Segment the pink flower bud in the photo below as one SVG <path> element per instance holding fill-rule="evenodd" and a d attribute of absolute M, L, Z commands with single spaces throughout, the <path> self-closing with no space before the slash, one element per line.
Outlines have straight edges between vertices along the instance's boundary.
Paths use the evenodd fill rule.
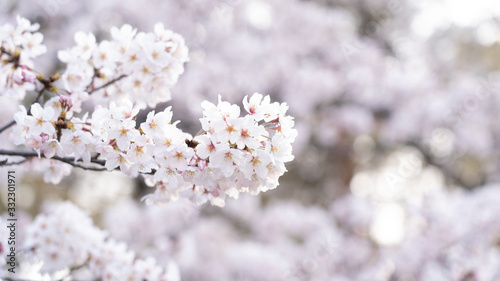
<path fill-rule="evenodd" d="M 68 97 L 67 99 L 67 103 L 68 109 L 72 107 L 74 103 L 73 104 L 72 98 Z"/>
<path fill-rule="evenodd" d="M 40 135 L 42 143 L 44 143 L 49 139 L 49 135 L 45 134 L 42 134 Z"/>
<path fill-rule="evenodd" d="M 23 76 L 23 78 L 25 82 L 34 83 L 36 80 L 36 74 L 31 71 L 24 69 L 22 70 Z"/>
<path fill-rule="evenodd" d="M 17 84 L 20 85 L 22 85 L 24 81 L 23 80 L 22 72 L 19 68 L 18 70 L 16 70 L 12 76 L 13 81 Z"/>
<path fill-rule="evenodd" d="M 73 105 L 73 102 L 71 98 L 69 97 L 64 96 L 60 96 L 59 101 L 63 109 L 70 110 Z"/>
<path fill-rule="evenodd" d="M 12 77 L 13 80 L 16 84 L 21 85 L 26 82 L 31 83 L 35 82 L 36 78 L 36 75 L 32 72 L 26 69 L 22 68 L 18 68 L 14 73 Z"/>
<path fill-rule="evenodd" d="M 203 171 L 205 168 L 207 163 L 206 160 L 204 160 L 200 159 L 198 162 L 198 166 L 201 171 Z"/>
<path fill-rule="evenodd" d="M 195 165 L 196 167 L 197 161 L 195 157 L 194 157 L 193 156 L 190 160 L 189 165 L 194 167 Z"/>

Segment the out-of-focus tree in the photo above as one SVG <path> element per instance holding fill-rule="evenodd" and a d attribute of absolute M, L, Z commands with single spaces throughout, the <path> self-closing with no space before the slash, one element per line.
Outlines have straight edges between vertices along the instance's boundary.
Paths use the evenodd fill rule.
<path fill-rule="evenodd" d="M 155 1 L 71 1 L 53 0 L 48 2 L 4 1 L 0 6 L 5 12 L 0 17 L 5 22 L 20 14 L 40 23 L 49 52 L 36 66 L 49 73 L 57 72 L 63 66 L 54 60 L 56 53 L 49 51 L 73 46 L 72 35 L 79 30 L 96 34 L 98 39 L 104 39 L 110 27 L 128 23 L 148 31 L 157 21 L 183 35 L 190 50 L 190 59 L 183 74 L 171 89 L 172 101 L 158 104 L 157 113 L 172 104 L 179 128 L 194 134 L 199 130 L 199 103 L 204 100 L 216 101 L 218 95 L 235 103 L 251 92 L 269 93 L 272 100 L 287 101 L 298 130 L 297 140 L 293 143 L 296 158 L 280 182 L 283 187 L 254 198 L 232 201 L 223 211 L 208 207 L 199 209 L 182 202 L 159 208 L 145 208 L 126 200 L 111 208 L 102 208 L 116 198 L 133 197 L 137 199 L 151 192 L 140 184 L 127 188 L 122 196 L 102 195 L 99 204 L 91 204 L 88 195 L 75 178 L 66 196 L 103 217 L 102 224 L 115 239 L 127 242 L 138 255 L 174 258 L 185 280 L 498 280 L 498 230 L 493 215 L 497 207 L 500 156 L 498 48 L 500 36 L 497 10 L 493 1 L 366 1 L 321 0 L 313 1 L 285 0 Z M 81 181 L 90 180 L 86 173 L 77 173 Z M 138 113 L 137 122 L 148 119 L 146 115 Z"/>

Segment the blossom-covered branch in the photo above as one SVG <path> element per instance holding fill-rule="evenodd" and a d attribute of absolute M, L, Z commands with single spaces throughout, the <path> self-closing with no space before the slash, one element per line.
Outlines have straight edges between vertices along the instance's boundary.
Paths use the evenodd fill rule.
<path fill-rule="evenodd" d="M 19 165 L 32 158 L 39 157 L 43 157 L 48 158 L 43 154 L 41 154 L 35 151 L 26 151 L 4 150 L 0 150 L 0 155 L 25 157 L 25 159 L 17 162 L 9 162 L 6 160 L 0 162 L 0 166 L 13 165 Z M 71 165 L 75 167 L 80 168 L 84 170 L 100 171 L 104 171 L 107 169 L 103 167 L 88 166 L 84 166 L 76 162 L 82 160 L 76 159 L 73 157 L 68 157 L 52 156 L 51 159 L 57 160 Z M 98 164 L 104 167 L 105 161 L 94 158 L 90 159 L 90 163 Z"/>
<path fill-rule="evenodd" d="M 161 112 L 149 111 L 145 123 L 137 124 L 136 119 L 140 109 L 171 99 L 168 88 L 174 84 L 184 69 L 183 64 L 188 61 L 187 49 L 181 36 L 165 29 L 162 24 L 157 24 L 153 33 L 138 32 L 129 25 L 111 29 L 112 40 L 97 43 L 94 34 L 75 33 L 76 46 L 58 53 L 58 58 L 68 66 L 62 75 L 54 75 L 47 79 L 40 75 L 35 79 L 23 60 L 25 49 L 14 33 L 13 38 L 2 39 L 2 47 L 10 53 L 19 52 L 19 61 L 13 64 L 14 73 L 20 69 L 24 78 L 17 83 L 5 84 L 20 98 L 29 85 L 32 91 L 36 80 L 43 84 L 36 101 L 28 108 L 22 106 L 14 116 L 15 124 L 13 135 L 13 143 L 35 150 L 31 152 L 1 150 L 0 154 L 30 158 L 41 156 L 51 159 L 52 170 L 56 170 L 57 161 L 87 170 L 119 170 L 131 177 L 144 176 L 147 184 L 155 188 L 154 192 L 144 198 L 148 203 L 166 202 L 183 196 L 200 205 L 208 201 L 222 207 L 226 196 L 237 197 L 240 192 L 259 193 L 276 187 L 280 176 L 286 171 L 285 164 L 293 159 L 291 144 L 297 135 L 292 117 L 285 115 L 289 107 L 284 103 L 271 102 L 270 98 L 256 93 L 249 98 L 245 96 L 243 103 L 246 114 L 240 116 L 241 110 L 239 106 L 228 103 L 220 97 L 217 105 L 206 101 L 202 103 L 203 116 L 200 120 L 202 132 L 194 137 L 178 129 L 177 122 L 172 122 L 172 114 L 170 106 Z M 4 30 L 20 29 L 18 37 L 34 32 L 38 27 L 19 17 L 17 27 L 3 26 Z M 38 100 L 45 89 L 54 95 L 43 104 Z M 67 167 L 66 172 L 53 174 L 49 180 L 56 183 L 69 171 Z M 85 111 L 82 103 L 95 102 L 94 111 Z M 36 40 L 39 45 L 37 55 L 45 50 L 40 40 Z M 62 79 L 62 85 L 53 85 Z M 90 166 L 91 162 L 102 167 Z"/>
<path fill-rule="evenodd" d="M 169 108 L 157 113 L 153 111 L 148 114 L 146 121 L 137 127 L 135 119 L 140 110 L 129 102 L 119 106 L 112 102 L 109 108 L 99 108 L 94 111 L 91 118 L 67 118 L 70 107 L 67 98 L 50 99 L 43 108 L 38 104 L 31 105 L 31 116 L 23 106 L 15 116 L 18 126 L 15 127 L 15 144 L 22 144 L 37 151 L 29 153 L 16 152 L 9 155 L 32 157 L 41 152 L 44 156 L 76 166 L 76 160 L 82 159 L 85 164 L 96 163 L 104 166 L 109 170 L 118 169 L 132 177 L 143 175 L 149 184 L 155 187 L 155 192 L 147 198 L 149 202 L 169 201 L 180 196 L 188 197 L 200 205 L 210 199 L 212 204 L 223 205 L 225 196 L 237 197 L 239 192 L 250 192 L 254 194 L 274 188 L 278 185 L 278 178 L 286 171 L 284 163 L 293 160 L 291 143 L 295 138 L 297 133 L 293 126 L 293 117 L 286 116 L 287 104 L 271 103 L 269 98 L 255 93 L 251 98 L 243 101 L 247 115 L 240 117 L 240 107 L 221 100 L 217 105 L 207 102 L 202 103 L 204 117 L 200 119 L 204 133 L 194 137 L 182 131 L 176 127 L 177 122 L 171 123 L 172 113 Z M 8 151 L 0 151 L 0 154 L 8 155 Z M 91 157 L 98 153 L 98 158 Z"/>

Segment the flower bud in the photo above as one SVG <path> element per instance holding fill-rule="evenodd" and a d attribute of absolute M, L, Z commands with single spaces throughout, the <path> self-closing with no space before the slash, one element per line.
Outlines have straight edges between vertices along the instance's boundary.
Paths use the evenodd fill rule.
<path fill-rule="evenodd" d="M 14 82 L 15 83 L 19 85 L 22 85 L 24 81 L 23 82 L 22 70 L 20 69 L 18 69 L 13 73 L 12 78 Z"/>
<path fill-rule="evenodd" d="M 192 157 L 189 163 L 189 165 L 194 167 L 195 165 L 196 167 L 197 161 L 195 157 L 194 157 Z"/>
<path fill-rule="evenodd" d="M 198 162 L 198 166 L 201 171 L 203 171 L 205 168 L 207 164 L 206 160 L 200 159 Z"/>

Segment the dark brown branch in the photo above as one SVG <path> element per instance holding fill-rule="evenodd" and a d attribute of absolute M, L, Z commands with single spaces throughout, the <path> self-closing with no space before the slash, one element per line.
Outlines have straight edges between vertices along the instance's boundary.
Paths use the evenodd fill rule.
<path fill-rule="evenodd" d="M 4 47 L 0 47 L 0 53 L 5 54 L 11 57 L 14 57 L 14 55 L 10 52 L 6 50 L 5 49 Z"/>
<path fill-rule="evenodd" d="M 57 160 L 66 163 L 75 167 L 80 168 L 84 170 L 100 171 L 104 171 L 108 170 L 104 167 L 89 166 L 85 166 L 78 163 L 83 161 L 81 158 L 75 161 L 75 157 L 64 157 L 54 156 L 50 158 L 45 157 L 42 152 L 39 156 L 49 159 Z M 14 156 L 18 156 L 27 158 L 31 158 L 38 157 L 38 153 L 34 151 L 20 151 L 0 150 L 0 155 Z M 106 161 L 101 159 L 91 158 L 90 162 L 102 166 L 104 166 Z M 0 166 L 4 165 L 0 161 Z M 10 163 L 6 163 L 4 164 L 10 165 Z"/>
<path fill-rule="evenodd" d="M 3 54 L 7 55 L 9 58 L 7 61 L 3 61 L 3 63 L 12 63 L 14 66 L 14 68 L 18 68 L 20 63 L 20 53 L 21 52 L 17 51 L 14 53 L 12 53 L 8 51 L 2 46 L 1 48 L 0 46 L 0 53 Z"/>

